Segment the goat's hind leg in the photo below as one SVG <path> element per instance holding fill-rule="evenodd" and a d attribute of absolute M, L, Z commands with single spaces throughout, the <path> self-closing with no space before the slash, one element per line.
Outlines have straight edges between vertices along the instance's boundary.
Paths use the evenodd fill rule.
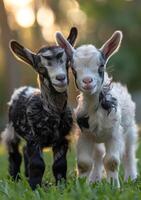
<path fill-rule="evenodd" d="M 29 160 L 27 152 L 27 146 L 26 144 L 23 148 L 23 154 L 24 162 L 24 166 L 25 172 L 24 172 L 26 177 L 28 178 L 29 176 L 28 165 L 29 167 Z"/>
<path fill-rule="evenodd" d="M 124 174 L 124 180 L 126 181 L 130 178 L 131 180 L 135 180 L 137 177 L 137 163 L 136 156 L 137 140 L 137 128 L 135 124 L 134 126 L 133 126 L 129 128 L 127 134 L 126 132 L 125 141 L 125 149 L 123 157 L 123 162 L 125 176 Z"/>
<path fill-rule="evenodd" d="M 12 127 L 12 123 L 10 124 L 8 124 L 6 128 L 2 134 L 2 140 L 5 145 L 6 145 L 8 152 L 9 169 L 9 173 L 12 178 L 14 179 L 12 180 L 17 180 L 21 177 L 19 175 L 20 171 L 20 167 L 22 159 L 21 155 L 19 151 L 19 146 L 20 140 L 15 131 L 13 125 Z"/>
<path fill-rule="evenodd" d="M 118 134 L 110 138 L 105 144 L 106 150 L 106 154 L 104 158 L 104 166 L 107 174 L 107 178 L 108 182 L 111 182 L 112 180 L 112 185 L 119 188 L 120 186 L 120 184 L 118 174 L 120 163 L 120 159 L 122 154 L 123 156 L 124 146 L 124 138 L 122 136 L 122 129 L 118 129 L 116 133 Z"/>

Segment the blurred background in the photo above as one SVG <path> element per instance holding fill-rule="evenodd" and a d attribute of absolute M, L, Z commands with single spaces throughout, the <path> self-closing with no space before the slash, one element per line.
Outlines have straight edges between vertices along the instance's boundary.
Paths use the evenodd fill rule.
<path fill-rule="evenodd" d="M 137 122 L 141 123 L 141 68 L 140 64 L 141 56 L 141 0 L 113 0 L 115 1 L 107 0 L 72 0 L 0 0 L 0 131 L 3 131 L 7 118 L 7 103 L 14 89 L 24 85 L 28 85 L 37 86 L 36 79 L 36 73 L 29 67 L 15 59 L 9 50 L 8 44 L 11 39 L 17 39 L 20 43 L 34 51 L 37 51 L 42 45 L 50 45 L 55 42 L 54 37 L 55 31 L 62 31 L 65 36 L 67 36 L 71 26 L 76 26 L 79 31 L 77 46 L 84 43 L 91 43 L 96 45 L 99 49 L 105 41 L 110 37 L 115 30 L 119 29 L 123 31 L 124 38 L 120 50 L 118 54 L 113 56 L 108 64 L 110 73 L 112 74 L 114 80 L 119 80 L 124 84 L 128 85 L 129 91 L 133 94 L 133 98 L 137 103 Z M 76 97 L 77 93 L 73 83 L 73 79 L 71 74 L 70 89 L 70 103 L 74 108 L 76 105 Z"/>

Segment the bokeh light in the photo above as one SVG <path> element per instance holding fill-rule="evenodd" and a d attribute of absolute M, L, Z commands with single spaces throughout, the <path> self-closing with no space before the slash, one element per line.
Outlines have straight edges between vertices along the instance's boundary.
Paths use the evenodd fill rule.
<path fill-rule="evenodd" d="M 87 19 L 87 17 L 85 13 L 81 10 L 77 8 L 73 9 L 70 9 L 67 14 L 67 15 L 70 21 L 71 20 L 74 24 L 79 25 L 84 25 L 86 23 Z"/>
<path fill-rule="evenodd" d="M 45 27 L 42 28 L 42 34 L 44 38 L 46 41 L 54 43 L 55 38 L 55 34 L 56 30 L 59 31 L 60 31 L 60 27 L 57 25 L 55 24 L 49 28 Z"/>
<path fill-rule="evenodd" d="M 44 7 L 43 7 L 39 8 L 39 9 L 37 13 L 37 21 L 40 26 L 48 28 L 47 27 L 49 28 L 50 27 L 54 24 L 55 18 L 53 11 L 49 8 L 45 7 L 47 8 Z"/>
<path fill-rule="evenodd" d="M 30 7 L 24 7 L 20 9 L 16 12 L 15 16 L 17 23 L 21 26 L 25 28 L 27 28 L 33 25 L 35 21 L 35 16 L 32 8 Z"/>
<path fill-rule="evenodd" d="M 32 0 L 4 0 L 5 4 L 9 6 L 18 7 L 22 7 L 26 6 L 32 2 Z"/>

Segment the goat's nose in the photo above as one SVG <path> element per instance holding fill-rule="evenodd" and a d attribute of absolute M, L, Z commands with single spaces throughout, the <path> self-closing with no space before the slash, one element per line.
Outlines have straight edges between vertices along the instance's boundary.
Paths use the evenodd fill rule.
<path fill-rule="evenodd" d="M 89 84 L 94 80 L 90 77 L 85 77 L 82 81 L 86 84 Z"/>
<path fill-rule="evenodd" d="M 60 74 L 56 76 L 56 79 L 59 81 L 64 81 L 66 77 L 65 74 Z"/>

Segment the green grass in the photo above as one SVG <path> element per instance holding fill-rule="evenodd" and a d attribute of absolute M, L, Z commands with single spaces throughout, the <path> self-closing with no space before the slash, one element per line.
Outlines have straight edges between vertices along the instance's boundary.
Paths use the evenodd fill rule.
<path fill-rule="evenodd" d="M 141 199 L 141 160 L 139 159 L 138 164 L 139 172 L 139 176 L 137 181 L 133 183 L 130 181 L 127 183 L 123 182 L 123 172 L 124 171 L 120 170 L 120 176 L 121 188 L 119 189 L 114 188 L 104 180 L 100 183 L 89 185 L 86 183 L 85 179 L 80 179 L 76 178 L 76 173 L 75 169 L 76 165 L 75 154 L 73 150 L 68 152 L 68 172 L 67 174 L 68 178 L 67 185 L 62 184 L 56 187 L 54 183 L 54 179 L 52 175 L 51 169 L 52 163 L 52 156 L 51 152 L 45 152 L 44 157 L 46 164 L 46 169 L 43 180 L 43 184 L 42 188 L 38 188 L 33 192 L 30 188 L 26 180 L 23 175 L 23 166 L 22 169 L 22 174 L 21 172 L 22 179 L 18 182 L 14 182 L 8 177 L 7 168 L 8 163 L 7 162 L 7 154 L 1 147 L 0 152 L 0 200 L 34 200 L 32 199 L 39 200 L 78 200 L 107 200 L 116 199 L 124 200 Z M 141 155 L 141 145 L 139 145 L 138 153 L 138 159 Z"/>

